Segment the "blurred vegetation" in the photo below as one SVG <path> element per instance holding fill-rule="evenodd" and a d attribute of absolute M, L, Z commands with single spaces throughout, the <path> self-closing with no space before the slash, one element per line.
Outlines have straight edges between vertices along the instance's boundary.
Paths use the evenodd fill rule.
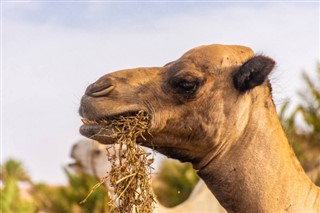
<path fill-rule="evenodd" d="M 93 193 L 84 204 L 79 204 L 86 196 L 94 185 L 99 181 L 97 179 L 89 175 L 82 173 L 72 173 L 66 169 L 63 169 L 68 179 L 68 185 L 64 186 L 52 186 L 42 183 L 38 183 L 36 184 L 31 181 L 22 165 L 22 163 L 18 161 L 10 159 L 5 162 L 3 166 L 1 166 L 1 180 L 4 186 L 1 190 L 1 204 L 0 213 L 33 213 L 37 212 L 68 213 L 101 213 L 108 212 L 108 206 L 104 205 L 109 201 L 105 188 L 101 187 L 94 191 Z"/>
<path fill-rule="evenodd" d="M 304 72 L 302 78 L 305 88 L 298 93 L 301 98 L 301 103 L 296 106 L 292 112 L 288 116 L 289 109 L 288 111 L 289 102 L 285 103 L 280 110 L 279 115 L 281 121 L 290 142 L 296 154 L 304 169 L 315 183 L 320 186 L 320 63 L 318 63 L 316 70 L 317 77 L 313 79 Z"/>
<path fill-rule="evenodd" d="M 107 192 L 105 188 L 101 187 L 95 190 L 93 194 L 88 198 L 87 203 L 79 204 L 87 195 L 90 191 L 93 185 L 95 185 L 99 180 L 92 176 L 82 173 L 72 173 L 65 169 L 64 170 L 66 175 L 68 179 L 68 185 L 66 186 L 52 187 L 42 183 L 35 185 L 32 193 L 34 197 L 38 202 L 39 206 L 47 212 L 71 213 L 101 213 L 108 212 L 105 205 L 108 201 Z M 50 196 L 48 199 L 48 194 Z"/>
<path fill-rule="evenodd" d="M 36 212 L 36 205 L 32 200 L 28 199 L 23 199 L 20 195 L 20 190 L 18 184 L 24 182 L 30 184 L 32 184 L 30 179 L 27 173 L 23 167 L 21 162 L 10 159 L 3 165 L 1 165 L 1 170 L 0 177 L 4 186 L 1 190 L 0 201 L 1 205 L 0 212 L 3 213 L 10 213 L 14 212 L 17 213 L 21 213 Z"/>
<path fill-rule="evenodd" d="M 194 187 L 197 183 L 199 179 L 195 171 L 190 163 L 182 163 L 176 160 L 166 159 L 162 163 L 159 169 L 159 173 L 155 177 L 153 180 L 153 189 L 158 199 L 161 204 L 167 207 L 172 207 L 177 205 L 181 203 L 187 199 L 192 191 Z"/>

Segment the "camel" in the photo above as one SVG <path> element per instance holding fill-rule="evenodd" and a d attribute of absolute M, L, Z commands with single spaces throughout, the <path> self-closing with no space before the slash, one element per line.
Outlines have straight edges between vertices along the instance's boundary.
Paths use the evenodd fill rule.
<path fill-rule="evenodd" d="M 134 114 L 140 110 L 146 111 L 151 117 L 149 128 L 150 135 L 146 135 L 147 140 L 138 141 L 144 146 L 153 147 L 159 152 L 169 157 L 177 159 L 183 162 L 191 162 L 194 168 L 223 207 L 229 212 L 320 212 L 320 189 L 307 177 L 289 144 L 276 112 L 272 97 L 272 88 L 268 77 L 275 65 L 275 60 L 263 55 L 255 55 L 251 48 L 235 45 L 220 45 L 215 44 L 197 47 L 190 50 L 177 60 L 169 63 L 162 67 L 147 67 L 123 70 L 105 75 L 89 86 L 82 98 L 79 112 L 82 117 L 91 120 L 107 119 L 115 115 L 128 114 Z M 79 133 L 105 144 L 112 144 L 115 140 L 97 135 L 102 126 L 93 123 L 81 126 Z"/>
<path fill-rule="evenodd" d="M 106 145 L 99 144 L 94 141 L 81 140 L 75 144 L 72 148 L 71 153 L 71 157 L 76 161 L 68 166 L 75 171 L 83 172 L 101 179 L 105 176 L 106 172 L 110 170 L 111 166 L 107 160 L 107 154 Z M 180 204 L 172 208 L 168 208 L 162 205 L 157 201 L 154 208 L 153 213 L 197 213 L 202 212 L 221 213 L 225 213 L 225 210 L 221 206 L 217 200 L 211 193 L 207 187 L 201 179 L 197 184 L 192 192 L 189 196 L 187 200 Z M 109 153 L 113 153 L 114 149 L 109 149 Z M 156 181 L 153 177 L 152 182 Z M 106 183 L 106 184 L 108 188 L 108 183 Z"/>

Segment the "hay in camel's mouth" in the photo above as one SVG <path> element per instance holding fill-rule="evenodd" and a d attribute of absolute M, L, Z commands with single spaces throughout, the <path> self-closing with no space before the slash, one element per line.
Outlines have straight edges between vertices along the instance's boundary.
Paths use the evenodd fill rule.
<path fill-rule="evenodd" d="M 109 144 L 114 143 L 114 139 L 116 138 L 115 132 L 115 125 L 113 125 L 113 122 L 120 119 L 120 118 L 127 117 L 133 117 L 137 115 L 141 111 L 127 111 L 129 112 L 125 112 L 113 115 L 105 116 L 99 118 L 93 119 L 89 119 L 85 118 L 81 119 L 81 120 L 83 124 L 80 128 L 80 132 L 82 135 L 97 141 L 104 144 Z"/>
<path fill-rule="evenodd" d="M 83 120 L 83 122 L 87 128 L 91 126 L 100 130 L 90 137 L 95 138 L 103 137 L 112 138 L 115 142 L 110 148 L 114 149 L 113 155 L 108 154 L 108 159 L 111 164 L 111 169 L 106 175 L 94 188 L 98 187 L 106 181 L 109 181 L 111 187 L 114 193 L 111 197 L 111 200 L 108 204 L 112 212 L 122 213 L 123 212 L 143 212 L 145 213 L 152 212 L 155 200 L 155 197 L 151 187 L 151 164 L 153 161 L 153 156 L 149 157 L 152 153 L 148 153 L 137 143 L 137 139 L 146 140 L 144 134 L 147 134 L 148 126 L 149 128 L 150 117 L 147 113 L 141 110 L 141 111 L 124 115 L 114 116 L 110 119 L 106 120 L 95 121 Z M 117 144 L 117 149 L 114 145 Z"/>

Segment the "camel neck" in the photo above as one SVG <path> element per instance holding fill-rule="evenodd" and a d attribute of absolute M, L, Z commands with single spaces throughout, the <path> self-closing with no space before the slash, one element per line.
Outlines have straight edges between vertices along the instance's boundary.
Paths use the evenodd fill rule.
<path fill-rule="evenodd" d="M 199 176 L 205 181 L 209 188 L 228 212 L 309 212 L 320 212 L 320 192 L 318 187 L 316 187 L 306 175 L 294 154 L 288 142 L 284 132 L 275 113 L 270 113 L 266 116 L 258 116 L 259 112 L 256 117 L 260 121 L 254 120 L 254 114 L 248 122 L 248 124 L 242 135 L 227 152 L 223 152 L 223 156 L 218 156 L 205 167 L 198 172 Z"/>

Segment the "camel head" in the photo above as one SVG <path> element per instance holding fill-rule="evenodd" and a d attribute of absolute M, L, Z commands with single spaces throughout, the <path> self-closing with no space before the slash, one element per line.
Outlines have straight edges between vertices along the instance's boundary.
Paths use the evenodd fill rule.
<path fill-rule="evenodd" d="M 103 76 L 94 83 L 89 85 L 81 101 L 80 115 L 86 119 L 98 121 L 102 119 L 109 119 L 114 116 L 125 114 L 134 114 L 140 110 L 147 112 L 151 118 L 147 141 L 141 140 L 142 145 L 154 148 L 161 153 L 184 162 L 191 162 L 197 170 L 206 165 L 222 147 L 228 147 L 234 144 L 241 135 L 249 118 L 250 109 L 257 105 L 262 104 L 267 107 L 273 106 L 270 87 L 267 77 L 276 63 L 271 59 L 264 56 L 256 56 L 251 49 L 243 46 L 209 45 L 195 48 L 190 50 L 177 60 L 169 63 L 162 67 L 156 67 L 138 68 L 118 71 Z M 80 128 L 81 134 L 105 144 L 110 144 L 114 142 L 112 138 L 96 136 L 101 127 L 99 123 L 92 122 L 84 125 Z"/>

